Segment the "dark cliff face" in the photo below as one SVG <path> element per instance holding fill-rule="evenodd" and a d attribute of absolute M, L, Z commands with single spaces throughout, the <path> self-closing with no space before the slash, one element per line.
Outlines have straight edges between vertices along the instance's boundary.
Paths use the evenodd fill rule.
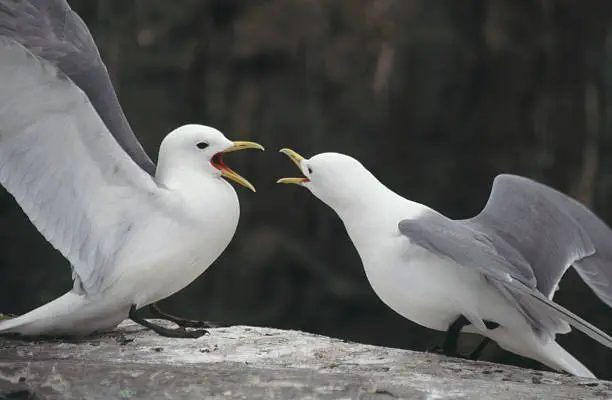
<path fill-rule="evenodd" d="M 238 188 L 243 214 L 234 242 L 202 278 L 164 304 L 176 313 L 228 322 L 297 328 L 365 342 L 424 350 L 442 337 L 401 319 L 383 305 L 370 290 L 357 255 L 335 214 L 302 189 L 273 184 L 278 177 L 296 173 L 293 165 L 274 151 L 286 145 L 306 155 L 333 150 L 354 155 L 387 185 L 407 197 L 425 203 L 455 218 L 473 215 L 485 204 L 493 177 L 501 171 L 522 174 L 551 185 L 587 203 L 607 221 L 612 221 L 612 171 L 608 97 L 612 86 L 609 35 L 611 3 L 605 0 L 585 2 L 553 1 L 305 0 L 111 1 L 72 0 L 72 6 L 90 26 L 134 130 L 153 159 L 163 135 L 181 123 L 195 122 L 213 125 L 235 140 L 257 140 L 269 149 L 265 154 L 237 154 L 224 160 L 258 187 L 256 195 Z M 4 242 L 0 258 L 0 311 L 22 313 L 70 288 L 70 268 L 31 226 L 7 193 L 0 195 L 0 236 Z M 572 272 L 561 285 L 557 300 L 607 332 L 612 332 L 612 311 L 599 302 Z M 570 334 L 559 341 L 602 378 L 612 378 L 608 368 L 612 354 L 580 334 Z M 527 363 L 493 348 L 485 357 L 497 361 Z"/>

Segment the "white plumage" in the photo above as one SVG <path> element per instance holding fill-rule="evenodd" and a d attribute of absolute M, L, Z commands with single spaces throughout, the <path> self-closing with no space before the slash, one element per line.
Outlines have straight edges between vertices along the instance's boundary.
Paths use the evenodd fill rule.
<path fill-rule="evenodd" d="M 222 153 L 247 148 L 264 148 L 252 142 L 232 142 L 216 129 L 200 125 L 185 125 L 167 135 L 160 146 L 157 170 L 153 175 L 146 171 L 147 163 L 137 164 L 134 147 L 129 155 L 125 150 L 133 136 L 131 130 L 110 132 L 85 92 L 51 60 L 35 54 L 22 43 L 0 30 L 0 182 L 15 198 L 32 222 L 50 243 L 69 260 L 73 268 L 74 288 L 67 294 L 25 315 L 0 323 L 0 332 L 33 335 L 83 335 L 112 328 L 128 316 L 132 307 L 137 309 L 167 297 L 185 287 L 207 269 L 226 247 L 233 236 L 239 219 L 239 202 L 234 188 L 221 177 L 226 177 L 252 188 L 249 183 L 216 158 Z M 68 19 L 80 29 L 74 37 L 82 41 L 89 33 L 63 1 L 59 3 Z M 0 29 L 8 16 L 18 17 L 21 5 L 0 3 Z M 95 56 L 91 64 L 98 66 Z"/>
<path fill-rule="evenodd" d="M 611 349 L 611 337 L 551 300 L 559 281 L 569 266 L 573 265 L 585 281 L 604 302 L 611 306 L 612 287 L 608 284 L 612 275 L 612 231 L 584 206 L 551 188 L 522 177 L 507 175 L 497 177 L 488 203 L 479 216 L 466 220 L 452 220 L 426 206 L 403 198 L 386 187 L 355 159 L 338 153 L 321 153 L 307 160 L 290 149 L 282 149 L 304 173 L 304 178 L 282 178 L 279 183 L 294 183 L 304 186 L 338 214 L 359 254 L 371 286 L 384 303 L 404 317 L 430 329 L 446 331 L 461 317 L 468 321 L 466 332 L 478 333 L 495 340 L 502 348 L 539 361 L 552 368 L 585 377 L 594 377 L 590 371 L 555 342 L 555 335 L 569 332 L 570 324 Z"/>

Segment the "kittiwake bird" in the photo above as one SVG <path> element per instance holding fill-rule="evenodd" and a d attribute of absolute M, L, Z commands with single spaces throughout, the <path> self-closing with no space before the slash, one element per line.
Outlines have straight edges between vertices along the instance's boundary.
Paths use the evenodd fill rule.
<path fill-rule="evenodd" d="M 554 369 L 585 377 L 593 377 L 592 373 L 555 341 L 555 335 L 569 332 L 571 325 L 611 349 L 612 337 L 552 301 L 558 282 L 571 264 L 600 299 L 608 305 L 612 306 L 612 231 L 596 216 L 580 203 L 549 187 L 526 178 L 512 175 L 500 175 L 495 178 L 489 200 L 480 214 L 468 220 L 452 220 L 426 206 L 401 197 L 385 186 L 356 159 L 337 153 L 321 153 L 307 160 L 291 149 L 281 149 L 298 167 L 304 176 L 299 178 L 283 178 L 277 182 L 303 185 L 338 214 L 361 258 L 369 283 L 383 302 L 402 316 L 430 329 L 452 332 L 466 326 L 466 332 L 478 333 L 497 342 L 504 349 L 538 361 Z"/>
<path fill-rule="evenodd" d="M 68 259 L 72 267 L 73 289 L 62 296 L 24 315 L 0 322 L 0 332 L 34 336 L 80 336 L 111 329 L 128 317 L 162 335 L 176 337 L 199 337 L 206 330 L 188 330 L 184 327 L 207 327 L 205 322 L 180 319 L 163 313 L 154 304 L 182 289 L 204 272 L 224 250 L 234 235 L 239 219 L 239 204 L 236 192 L 224 178 L 230 179 L 254 191 L 254 187 L 245 179 L 225 165 L 222 159 L 224 153 L 245 149 L 264 149 L 258 143 L 243 141 L 231 141 L 215 128 L 192 124 L 177 128 L 165 137 L 160 146 L 157 166 L 150 160 L 133 133 L 120 107 L 107 72 L 87 27 L 63 0 L 0 0 L 0 182 L 13 196 L 31 221 L 46 239 Z M 179 329 L 165 328 L 141 317 L 136 310 L 149 305 L 156 315 L 177 322 Z"/>

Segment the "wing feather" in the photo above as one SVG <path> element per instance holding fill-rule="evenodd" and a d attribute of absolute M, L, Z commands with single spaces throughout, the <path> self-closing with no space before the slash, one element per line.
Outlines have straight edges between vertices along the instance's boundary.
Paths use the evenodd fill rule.
<path fill-rule="evenodd" d="M 110 133 L 84 93 L 53 64 L 36 56 L 14 40 L 0 36 L 0 146 L 0 182 L 13 195 L 32 222 L 50 243 L 62 253 L 73 265 L 73 271 L 84 291 L 92 293 L 103 289 L 117 257 L 129 237 L 129 227 L 144 223 L 159 206 L 163 191 L 123 150 Z"/>
<path fill-rule="evenodd" d="M 0 36 L 12 38 L 33 53 L 55 66 L 68 77 L 87 95 L 95 109 L 109 130 L 122 147 L 138 165 L 153 177 L 155 173 L 155 165 L 146 153 L 134 134 L 120 105 L 106 68 L 100 56 L 98 49 L 88 28 L 79 16 L 73 11 L 65 0 L 0 0 Z"/>
<path fill-rule="evenodd" d="M 612 230 L 600 219 L 586 207 L 568 196 L 549 187 L 526 178 L 512 175 L 500 175 L 495 179 L 490 197 L 483 211 L 477 216 L 466 222 L 509 244 L 524 256 L 533 269 L 538 283 L 538 290 L 551 299 L 560 281 L 570 264 L 574 266 L 578 273 L 601 300 L 612 307 Z"/>
<path fill-rule="evenodd" d="M 504 254 L 510 249 L 502 247 L 503 242 L 497 241 L 474 229 L 468 224 L 448 219 L 441 215 L 433 213 L 415 220 L 401 220 L 398 227 L 401 233 L 409 238 L 412 243 L 456 264 L 460 268 L 470 268 L 483 275 L 507 300 L 511 301 L 530 323 L 536 334 L 545 339 L 553 336 L 557 333 L 564 333 L 568 331 L 568 323 L 606 346 L 612 349 L 612 338 L 594 326 L 563 307 L 553 302 L 538 290 L 536 280 L 528 279 L 521 271 L 528 270 L 528 265 L 517 265 L 510 262 Z"/>

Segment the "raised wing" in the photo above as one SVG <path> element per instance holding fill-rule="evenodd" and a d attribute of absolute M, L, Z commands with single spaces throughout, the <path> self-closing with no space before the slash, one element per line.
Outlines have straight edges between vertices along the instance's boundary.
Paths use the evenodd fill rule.
<path fill-rule="evenodd" d="M 97 48 L 87 27 L 81 19 L 69 6 L 65 0 L 0 0 L 0 36 L 11 38 L 20 43 L 34 54 L 50 62 L 71 79 L 89 98 L 93 106 L 114 137 L 135 162 L 153 177 L 155 173 L 155 166 L 135 136 L 122 110 L 105 66 L 101 59 Z"/>
<path fill-rule="evenodd" d="M 506 259 L 509 249 L 504 246 L 496 247 L 500 242 L 495 243 L 486 234 L 476 231 L 461 221 L 453 221 L 437 214 L 433 214 L 416 220 L 404 220 L 398 223 L 400 232 L 409 238 L 413 244 L 457 264 L 459 268 L 471 268 L 483 275 L 503 296 L 514 304 L 523 314 L 541 337 L 552 337 L 556 333 L 568 332 L 567 322 L 606 346 L 612 349 L 612 338 L 597 328 L 568 310 L 550 300 L 538 291 L 533 280 L 516 273 L 529 266 L 512 264 L 516 262 L 522 263 L 519 258 Z M 471 321 L 476 326 L 483 326 L 483 321 Z"/>
<path fill-rule="evenodd" d="M 490 197 L 483 211 L 468 222 L 504 241 L 520 252 L 533 268 L 538 283 L 537 288 L 547 297 L 552 298 L 558 283 L 569 266 L 573 264 L 579 274 L 603 302 L 612 307 L 612 231 L 602 221 L 583 205 L 563 194 L 549 187 L 526 178 L 510 175 L 500 175 L 495 179 Z"/>
<path fill-rule="evenodd" d="M 32 222 L 50 243 L 69 260 L 83 290 L 90 294 L 103 289 L 118 254 L 134 232 L 146 221 L 159 199 L 163 189 L 158 188 L 152 177 L 142 170 L 123 150 L 107 129 L 84 93 L 50 62 L 35 56 L 14 40 L 0 36 L 0 182 L 15 198 Z"/>
<path fill-rule="evenodd" d="M 518 280 L 529 287 L 536 288 L 536 279 L 530 266 L 519 253 L 509 246 L 502 243 L 496 247 L 493 243 L 492 238 L 485 233 L 477 231 L 467 224 L 458 223 L 432 211 L 417 220 L 405 220 L 398 222 L 401 233 L 409 237 L 413 243 L 421 246 L 434 253 L 441 254 L 453 254 L 453 260 L 461 265 L 467 265 L 474 264 L 481 265 L 493 263 L 501 268 L 494 270 L 500 280 L 506 280 L 513 279 Z"/>

